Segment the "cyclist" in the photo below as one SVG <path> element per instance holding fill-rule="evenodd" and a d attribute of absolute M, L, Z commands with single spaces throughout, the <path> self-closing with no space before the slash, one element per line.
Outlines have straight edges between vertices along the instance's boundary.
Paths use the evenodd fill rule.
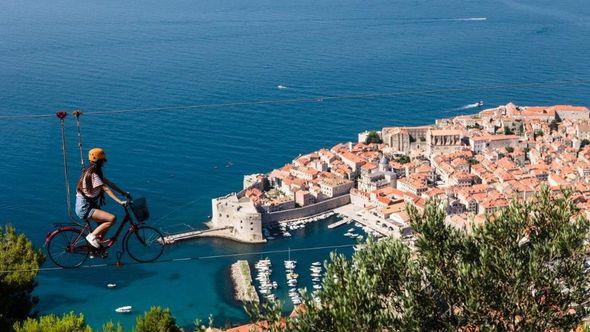
<path fill-rule="evenodd" d="M 128 204 L 126 200 L 122 200 L 112 191 L 114 190 L 123 195 L 127 194 L 106 178 L 104 177 L 102 168 L 107 161 L 105 151 L 101 148 L 94 148 L 89 151 L 88 157 L 90 164 L 88 168 L 84 171 L 79 180 L 77 185 L 76 204 L 76 214 L 82 219 L 91 219 L 99 224 L 86 238 L 87 242 L 95 248 L 100 248 L 99 238 L 117 221 L 115 215 L 100 209 L 104 202 L 104 193 L 108 194 L 114 201 L 124 206 Z"/>

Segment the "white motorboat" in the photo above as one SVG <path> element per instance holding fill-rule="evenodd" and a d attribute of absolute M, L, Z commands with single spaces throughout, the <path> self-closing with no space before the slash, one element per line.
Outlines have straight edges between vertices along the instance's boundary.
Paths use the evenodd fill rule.
<path fill-rule="evenodd" d="M 317 261 L 316 261 L 312 263 L 312 266 L 321 266 L 321 262 Z"/>
<path fill-rule="evenodd" d="M 287 89 L 287 87 L 283 85 L 279 85 L 276 87 L 280 90 L 285 89 Z"/>
<path fill-rule="evenodd" d="M 116 288 L 117 286 L 117 284 L 113 283 L 108 283 L 107 286 L 109 288 Z"/>
<path fill-rule="evenodd" d="M 114 310 L 118 313 L 130 313 L 132 310 L 132 306 L 124 306 L 120 307 Z"/>
<path fill-rule="evenodd" d="M 314 284 L 313 287 L 314 289 L 318 289 L 318 290 L 322 288 L 322 286 L 318 284 Z"/>

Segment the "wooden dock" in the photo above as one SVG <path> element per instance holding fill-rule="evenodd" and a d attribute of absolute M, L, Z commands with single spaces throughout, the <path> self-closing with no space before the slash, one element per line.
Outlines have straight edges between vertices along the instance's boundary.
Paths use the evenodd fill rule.
<path fill-rule="evenodd" d="M 352 221 L 352 219 L 347 217 L 346 217 L 341 220 L 333 223 L 329 225 L 328 226 L 329 229 L 332 229 L 348 223 Z"/>

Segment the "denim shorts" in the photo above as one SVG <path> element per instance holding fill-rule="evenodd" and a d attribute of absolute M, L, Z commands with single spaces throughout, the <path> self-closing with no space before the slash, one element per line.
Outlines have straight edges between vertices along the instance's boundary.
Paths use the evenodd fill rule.
<path fill-rule="evenodd" d="M 76 195 L 76 199 L 75 212 L 79 218 L 83 219 L 87 219 L 91 218 L 93 214 L 96 209 L 89 201 L 82 197 Z"/>

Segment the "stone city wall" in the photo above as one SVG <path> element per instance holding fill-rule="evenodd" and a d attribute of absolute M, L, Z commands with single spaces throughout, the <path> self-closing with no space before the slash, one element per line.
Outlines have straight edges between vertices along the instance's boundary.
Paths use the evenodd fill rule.
<path fill-rule="evenodd" d="M 308 217 L 328 211 L 350 203 L 350 194 L 346 194 L 338 197 L 331 198 L 315 204 L 298 208 L 262 214 L 262 223 L 269 223 Z"/>

